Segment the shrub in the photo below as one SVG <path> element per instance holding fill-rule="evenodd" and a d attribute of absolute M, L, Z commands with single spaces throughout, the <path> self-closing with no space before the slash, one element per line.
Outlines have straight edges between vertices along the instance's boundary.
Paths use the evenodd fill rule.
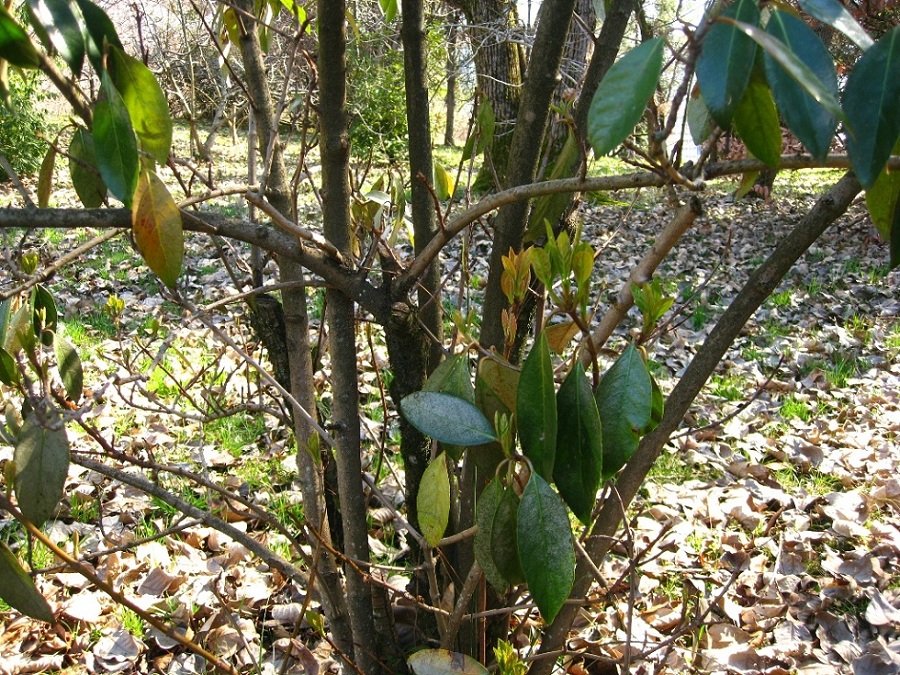
<path fill-rule="evenodd" d="M 0 151 L 18 175 L 27 175 L 35 173 L 38 169 L 46 150 L 46 143 L 38 138 L 38 134 L 46 134 L 48 127 L 47 122 L 37 108 L 37 103 L 45 96 L 41 93 L 38 73 L 21 74 L 13 70 L 10 74 L 9 82 L 10 96 L 9 106 L 3 106 L 0 116 Z M 8 180 L 10 176 L 0 167 L 0 181 Z"/>

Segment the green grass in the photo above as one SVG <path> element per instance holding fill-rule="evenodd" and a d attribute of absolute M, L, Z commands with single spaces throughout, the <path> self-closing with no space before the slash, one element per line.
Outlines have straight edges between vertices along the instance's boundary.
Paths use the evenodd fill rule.
<path fill-rule="evenodd" d="M 686 462 L 676 453 L 665 451 L 655 461 L 648 475 L 648 481 L 659 484 L 673 484 L 680 485 L 690 480 L 698 480 L 711 482 L 723 476 L 721 471 L 707 464 L 697 464 Z"/>
<path fill-rule="evenodd" d="M 815 496 L 822 496 L 834 492 L 844 490 L 842 485 L 837 477 L 814 469 L 809 471 L 801 471 L 794 467 L 789 466 L 776 470 L 774 477 L 784 490 L 804 489 L 808 494 Z"/>
<path fill-rule="evenodd" d="M 808 403 L 797 398 L 793 395 L 788 395 L 782 402 L 779 412 L 782 418 L 786 420 L 798 419 L 803 422 L 808 422 L 811 418 L 812 412 Z"/>
<path fill-rule="evenodd" d="M 140 639 L 144 636 L 145 630 L 143 619 L 134 611 L 126 607 L 120 607 L 118 611 L 122 626 L 130 633 L 134 636 Z"/>
<path fill-rule="evenodd" d="M 237 414 L 210 421 L 203 427 L 207 440 L 211 440 L 215 445 L 235 457 L 240 457 L 248 452 L 248 448 L 255 451 L 257 440 L 266 430 L 265 418 L 261 415 L 255 416 L 244 414 Z"/>
<path fill-rule="evenodd" d="M 792 291 L 787 290 L 775 293 L 773 293 L 768 300 L 767 303 L 774 307 L 782 308 L 791 306 L 792 302 Z"/>
<path fill-rule="evenodd" d="M 740 377 L 733 375 L 714 375 L 711 380 L 711 386 L 710 390 L 712 394 L 728 401 L 737 401 L 743 399 L 744 393 L 743 381 Z"/>

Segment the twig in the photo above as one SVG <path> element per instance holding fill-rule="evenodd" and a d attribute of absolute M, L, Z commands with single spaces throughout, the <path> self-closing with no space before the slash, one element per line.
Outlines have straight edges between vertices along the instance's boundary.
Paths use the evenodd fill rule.
<path fill-rule="evenodd" d="M 308 242 L 326 253 L 340 263 L 345 263 L 344 258 L 337 248 L 320 235 L 291 221 L 267 201 L 254 192 L 248 191 L 244 196 L 246 200 L 257 207 L 272 219 L 273 223 L 284 231 L 302 241 Z"/>
<path fill-rule="evenodd" d="M 470 568 L 469 572 L 458 597 L 457 602 L 444 630 L 443 636 L 440 644 L 441 648 L 449 650 L 454 643 L 463 619 L 465 610 L 483 576 L 483 572 L 478 562 L 475 560 Z"/>

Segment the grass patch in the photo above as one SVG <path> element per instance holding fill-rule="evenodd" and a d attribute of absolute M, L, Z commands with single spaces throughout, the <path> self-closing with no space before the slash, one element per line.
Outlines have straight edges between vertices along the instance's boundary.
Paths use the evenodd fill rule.
<path fill-rule="evenodd" d="M 777 470 L 774 477 L 784 490 L 791 490 L 802 489 L 811 495 L 820 496 L 842 490 L 843 486 L 837 477 L 814 469 L 809 471 L 802 472 L 793 467 L 788 466 Z"/>
<path fill-rule="evenodd" d="M 812 412 L 808 402 L 799 399 L 793 395 L 788 395 L 782 402 L 779 413 L 783 419 L 788 420 L 798 419 L 803 422 L 808 422 L 811 418 Z"/>
<path fill-rule="evenodd" d="M 713 375 L 711 382 L 711 393 L 715 396 L 725 399 L 727 401 L 737 401 L 743 399 L 743 383 L 740 377 L 733 375 Z"/>
<path fill-rule="evenodd" d="M 698 480 L 712 482 L 722 477 L 722 472 L 707 464 L 698 464 L 686 462 L 676 453 L 666 451 L 661 454 L 654 463 L 648 475 L 648 481 L 659 484 L 671 484 L 680 485 L 690 480 Z"/>
<path fill-rule="evenodd" d="M 792 293 L 789 289 L 781 292 L 773 293 L 768 299 L 767 303 L 774 307 L 782 308 L 791 306 L 792 302 Z"/>
<path fill-rule="evenodd" d="M 205 435 L 207 439 L 236 458 L 246 454 L 248 446 L 255 450 L 257 440 L 266 430 L 265 418 L 261 415 L 253 416 L 245 414 L 236 414 L 211 421 L 204 426 Z"/>

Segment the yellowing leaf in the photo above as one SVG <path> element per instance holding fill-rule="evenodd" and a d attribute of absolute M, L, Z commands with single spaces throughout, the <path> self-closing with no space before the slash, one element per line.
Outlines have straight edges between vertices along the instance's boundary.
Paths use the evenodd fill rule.
<path fill-rule="evenodd" d="M 488 675 L 488 670 L 471 657 L 463 654 L 442 649 L 423 649 L 411 655 L 407 660 L 408 664 L 416 675 Z"/>
<path fill-rule="evenodd" d="M 417 496 L 418 519 L 422 534 L 431 546 L 435 546 L 443 536 L 449 520 L 450 502 L 450 490 L 449 477 L 445 454 L 441 452 L 428 466 L 423 474 Z"/>
<path fill-rule="evenodd" d="M 174 288 L 181 270 L 184 252 L 184 243 L 180 211 L 165 186 L 155 173 L 148 171 L 142 171 L 135 191 L 132 218 L 133 233 L 139 252 L 153 272 L 170 288 Z"/>

